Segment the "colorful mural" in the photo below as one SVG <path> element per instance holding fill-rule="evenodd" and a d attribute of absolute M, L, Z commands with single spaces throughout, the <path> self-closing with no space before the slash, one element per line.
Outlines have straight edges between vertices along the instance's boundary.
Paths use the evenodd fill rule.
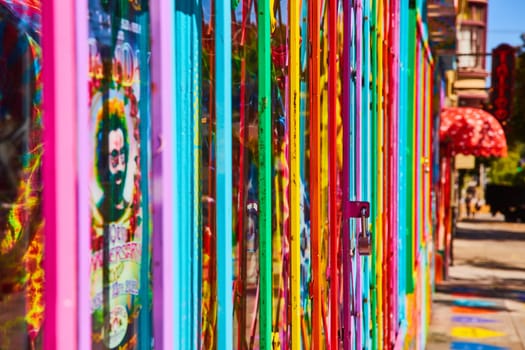
<path fill-rule="evenodd" d="M 0 348 L 40 347 L 44 314 L 43 225 L 41 193 L 42 195 L 42 174 L 41 169 L 43 150 L 42 119 L 42 93 L 39 7 L 39 3 L 31 4 L 12 3 L 3 1 L 0 4 L 2 57 L 0 61 L 0 73 L 3 78 L 0 83 L 1 104 L 0 109 L 0 273 L 0 308 L 3 314 L 0 318 Z"/>

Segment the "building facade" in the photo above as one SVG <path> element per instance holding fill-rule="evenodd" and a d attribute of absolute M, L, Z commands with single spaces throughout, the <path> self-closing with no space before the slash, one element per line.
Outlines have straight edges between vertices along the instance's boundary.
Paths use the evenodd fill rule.
<path fill-rule="evenodd" d="M 485 107 L 489 101 L 489 97 L 486 80 L 490 73 L 486 69 L 486 59 L 487 53 L 486 48 L 488 0 L 460 0 L 459 4 L 457 20 L 457 64 L 454 76 L 454 81 L 452 85 L 453 93 L 453 104 L 462 107 L 477 107 L 481 108 Z"/>

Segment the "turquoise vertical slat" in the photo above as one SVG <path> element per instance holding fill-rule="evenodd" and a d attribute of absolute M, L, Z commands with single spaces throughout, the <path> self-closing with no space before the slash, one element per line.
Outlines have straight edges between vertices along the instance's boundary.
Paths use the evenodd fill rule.
<path fill-rule="evenodd" d="M 398 289 L 399 297 L 399 318 L 403 328 L 407 325 L 406 304 L 406 295 L 407 271 L 406 267 L 407 241 L 407 199 L 405 194 L 407 191 L 407 182 L 408 178 L 406 173 L 407 167 L 407 99 L 408 49 L 408 14 L 409 10 L 407 1 L 401 1 L 400 46 L 400 82 L 399 107 L 399 119 L 398 138 L 399 146 L 398 150 L 399 168 L 399 190 L 397 193 L 399 206 L 398 217 L 398 234 L 399 246 L 398 263 L 400 268 Z"/>
<path fill-rule="evenodd" d="M 150 295 L 151 284 L 150 278 L 151 264 L 151 248 L 150 195 L 150 183 L 149 176 L 141 176 L 141 182 L 143 225 L 142 250 L 141 254 L 140 287 L 139 296 L 142 307 L 139 317 L 138 349 L 150 349 L 152 340 L 151 318 L 152 314 Z M 140 97 L 141 95 L 140 107 L 141 123 L 140 121 L 141 146 L 140 165 L 142 174 L 150 174 L 151 164 L 151 144 L 150 133 L 151 135 L 150 82 L 149 56 L 150 50 L 149 12 L 145 12 L 140 15 L 138 21 L 142 28 L 148 28 L 140 35 L 139 42 L 140 51 L 139 58 L 140 72 L 141 76 L 140 83 Z"/>
<path fill-rule="evenodd" d="M 215 27 L 215 57 L 217 70 L 215 88 L 216 102 L 216 183 L 217 209 L 216 213 L 217 235 L 217 267 L 218 285 L 217 296 L 218 300 L 217 313 L 217 329 L 218 335 L 217 348 L 227 350 L 232 349 L 233 327 L 233 313 L 232 290 L 233 273 L 232 252 L 232 222 L 233 218 L 232 207 L 232 90 L 232 75 L 231 64 L 232 60 L 231 35 L 231 4 L 229 0 L 215 0 L 216 12 Z"/>
<path fill-rule="evenodd" d="M 371 195 L 372 181 L 375 181 L 376 176 L 373 176 L 371 170 L 371 156 L 372 152 L 371 141 L 370 79 L 371 63 L 370 40 L 370 24 L 369 19 L 371 15 L 370 6 L 370 0 L 363 0 L 363 8 L 362 13 L 364 26 L 362 37 L 363 42 L 362 49 L 362 63 L 364 80 L 363 87 L 362 103 L 360 129 L 358 131 L 361 135 L 361 152 L 360 156 L 361 160 L 361 183 L 357 185 L 360 186 L 360 200 L 368 201 L 372 200 Z M 374 309 L 371 304 L 371 279 L 373 275 L 371 257 L 364 256 L 363 261 L 362 270 L 361 274 L 363 279 L 363 289 L 362 293 L 364 302 L 363 307 L 362 333 L 361 348 L 367 349 L 371 348 L 371 335 L 374 334 L 369 331 L 374 326 L 369 323 L 372 318 L 371 313 Z M 376 208 L 377 203 L 371 203 L 371 208 Z M 371 212 L 370 219 L 374 218 Z"/>
<path fill-rule="evenodd" d="M 175 260 L 174 305 L 175 316 L 174 333 L 174 338 L 178 343 L 172 347 L 183 350 L 198 348 L 200 336 L 199 304 L 200 300 L 200 274 L 199 270 L 200 262 L 200 217 L 199 210 L 200 200 L 198 191 L 199 181 L 198 173 L 199 169 L 196 165 L 199 159 L 198 153 L 200 116 L 201 44 L 200 31 L 201 21 L 200 17 L 201 7 L 199 0 L 181 0 L 175 2 L 175 82 L 176 86 L 175 101 L 174 145 L 176 149 L 173 164 L 176 184 L 173 195 L 175 204 L 173 210 L 175 226 L 174 239 L 174 249 L 178 255 Z"/>

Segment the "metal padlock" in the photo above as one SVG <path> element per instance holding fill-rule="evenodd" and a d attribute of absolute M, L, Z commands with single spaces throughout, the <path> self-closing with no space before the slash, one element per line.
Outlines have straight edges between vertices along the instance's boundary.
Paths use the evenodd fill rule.
<path fill-rule="evenodd" d="M 361 212 L 361 233 L 358 238 L 358 250 L 360 255 L 370 255 L 371 253 L 371 245 L 370 232 L 368 231 L 368 227 L 366 215 L 366 209 L 362 207 Z"/>

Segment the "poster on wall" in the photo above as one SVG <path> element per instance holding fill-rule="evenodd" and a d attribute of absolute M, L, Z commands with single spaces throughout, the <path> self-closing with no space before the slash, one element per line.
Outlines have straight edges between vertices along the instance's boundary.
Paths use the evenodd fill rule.
<path fill-rule="evenodd" d="M 89 1 L 89 66 L 90 128 L 92 155 L 92 168 L 90 188 L 91 208 L 91 285 L 92 339 L 93 349 L 135 349 L 139 340 L 139 317 L 150 309 L 150 298 L 143 299 L 141 289 L 147 289 L 149 294 L 149 273 L 144 280 L 143 271 L 149 264 L 149 241 L 147 210 L 147 163 L 141 160 L 147 147 L 148 138 L 143 131 L 149 116 L 140 114 L 147 112 L 148 94 L 143 92 L 148 75 L 148 63 L 141 52 L 144 48 L 144 37 L 149 38 L 148 27 L 143 25 L 144 6 L 138 1 Z"/>

